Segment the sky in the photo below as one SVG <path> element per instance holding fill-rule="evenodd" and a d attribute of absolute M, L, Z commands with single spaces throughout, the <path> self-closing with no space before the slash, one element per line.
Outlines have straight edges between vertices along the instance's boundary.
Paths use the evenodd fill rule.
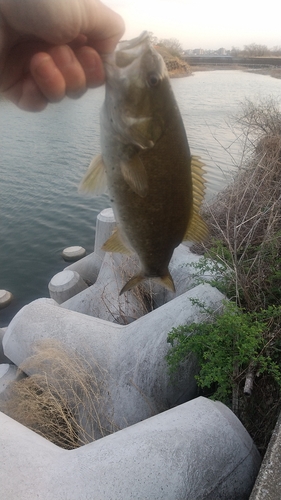
<path fill-rule="evenodd" d="M 103 0 L 103 2 L 121 15 L 126 25 L 125 40 L 138 36 L 144 30 L 151 31 L 159 38 L 177 38 L 184 49 L 217 49 L 221 47 L 228 49 L 235 47 L 243 49 L 245 45 L 253 43 L 265 45 L 269 48 L 276 46 L 281 46 L 281 24 L 280 20 L 281 8 L 278 0 L 269 0 L 262 2 L 255 0 L 237 0 L 233 1 L 217 0 Z"/>

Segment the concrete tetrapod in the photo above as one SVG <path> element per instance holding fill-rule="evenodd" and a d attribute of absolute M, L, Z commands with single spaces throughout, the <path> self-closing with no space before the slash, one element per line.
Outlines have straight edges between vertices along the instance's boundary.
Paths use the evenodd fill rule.
<path fill-rule="evenodd" d="M 172 276 L 176 287 L 176 293 L 167 290 L 155 282 L 146 282 L 143 286 L 141 291 L 136 288 L 130 291 L 130 293 L 119 296 L 120 291 L 125 282 L 137 272 L 138 266 L 138 260 L 135 255 L 129 256 L 116 253 L 108 253 L 104 256 L 97 279 L 93 285 L 62 303 L 62 307 L 85 314 L 121 324 L 125 324 L 146 314 L 153 304 L 154 308 L 161 306 L 195 286 L 196 269 L 193 267 L 199 264 L 200 256 L 192 253 L 187 247 L 181 244 L 174 251 L 169 267 Z M 206 280 L 214 279 L 214 275 L 206 273 L 199 278 Z M 96 261 L 95 251 L 91 256 L 93 265 Z M 90 261 L 86 260 L 85 265 L 90 265 Z M 80 270 L 77 265 L 76 270 L 80 275 Z M 80 268 L 83 276 L 85 268 Z M 84 259 L 90 259 L 89 255 Z M 51 298 L 57 299 L 51 294 Z M 80 262 L 83 265 L 83 258 Z"/>
<path fill-rule="evenodd" d="M 194 358 L 190 358 L 178 379 L 172 384 L 168 372 L 165 357 L 170 347 L 167 341 L 167 334 L 172 328 L 182 324 L 203 321 L 204 313 L 192 300 L 197 299 L 205 303 L 207 307 L 214 309 L 220 308 L 224 297 L 218 290 L 207 284 L 203 284 L 196 287 L 128 325 L 119 325 L 83 314 L 65 309 L 51 299 L 39 299 L 21 309 L 8 326 L 3 340 L 4 354 L 17 366 L 33 354 L 34 343 L 46 339 L 55 339 L 68 349 L 78 353 L 89 363 L 93 361 L 106 373 L 108 398 L 108 416 L 119 429 L 129 426 L 180 403 L 187 401 L 196 395 L 196 384 L 194 378 L 197 368 Z"/>
<path fill-rule="evenodd" d="M 135 254 L 129 255 L 124 255 L 116 253 L 107 253 L 102 250 L 102 246 L 109 237 L 116 226 L 114 215 L 112 209 L 108 208 L 99 213 L 97 221 L 95 244 L 94 252 L 75 263 L 65 268 L 65 272 L 74 270 L 87 283 L 93 285 L 79 293 L 74 289 L 68 289 L 68 297 L 64 291 L 65 303 L 61 299 L 60 294 L 55 295 L 50 289 L 50 296 L 65 308 L 121 324 L 125 324 L 142 316 L 151 310 L 152 303 L 154 308 L 158 307 L 180 295 L 196 285 L 196 274 L 200 273 L 200 278 L 207 282 L 214 277 L 214 271 L 203 271 L 196 268 L 202 256 L 192 253 L 186 245 L 181 244 L 175 250 L 169 265 L 169 269 L 176 287 L 176 293 L 167 290 L 154 281 L 147 281 L 143 283 L 141 291 L 136 288 L 130 291 L 130 293 L 119 296 L 119 292 L 128 279 L 138 272 L 139 268 L 138 258 Z M 213 268 L 211 261 L 209 266 L 205 267 Z"/>
<path fill-rule="evenodd" d="M 104 438 L 71 451 L 63 450 L 0 412 L 1 444 L 1 466 L 0 470 L 1 492 L 1 500 L 29 500 L 33 499 L 44 500 L 142 500 L 146 499 L 153 500 L 248 500 L 260 463 L 260 457 L 250 437 L 240 422 L 230 410 L 222 404 L 200 397 Z"/>
<path fill-rule="evenodd" d="M 87 286 L 80 275 L 76 272 L 71 270 L 64 270 L 54 276 L 49 283 L 48 287 L 49 289 L 50 297 L 60 304 L 64 302 L 74 295 L 76 295 L 83 290 L 87 289 Z"/>

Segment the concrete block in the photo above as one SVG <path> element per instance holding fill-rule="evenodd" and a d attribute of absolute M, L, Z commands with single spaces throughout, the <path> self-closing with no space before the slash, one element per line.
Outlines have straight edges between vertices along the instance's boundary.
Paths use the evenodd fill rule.
<path fill-rule="evenodd" d="M 200 261 L 200 256 L 192 253 L 186 245 L 180 245 L 175 250 L 170 263 L 169 268 L 176 287 L 176 293 L 170 292 L 152 280 L 144 282 L 141 291 L 137 288 L 120 297 L 119 293 L 126 281 L 139 271 L 139 260 L 135 254 L 130 257 L 118 254 L 105 253 L 101 248 L 103 244 L 110 236 L 116 225 L 113 209 L 109 208 L 102 211 L 97 218 L 95 249 L 93 253 L 68 267 L 64 270 L 71 270 L 77 272 L 88 283 L 94 283 L 91 287 L 66 299 L 65 302 L 59 301 L 65 308 L 110 321 L 125 324 L 133 321 L 155 308 L 159 307 L 190 289 L 196 284 L 196 270 L 193 266 Z M 212 278 L 209 272 L 203 276 L 206 282 Z M 56 300 L 55 294 L 50 293 L 51 297 Z"/>
<path fill-rule="evenodd" d="M 0 364 L 0 394 L 4 392 L 6 389 L 9 383 L 17 379 L 17 375 L 18 369 L 15 365 L 8 364 L 6 363 L 4 364 Z"/>
<path fill-rule="evenodd" d="M 248 500 L 260 463 L 260 457 L 250 437 L 240 422 L 226 406 L 201 397 L 141 422 L 109 436 L 72 451 L 63 450 L 1 413 L 0 417 L 1 465 L 0 470 L 1 500 L 29 500 L 35 498 L 43 500 L 84 500 L 88 499 L 105 500 L 176 500 Z"/>
<path fill-rule="evenodd" d="M 66 267 L 65 269 L 78 272 L 84 281 L 92 283 L 95 283 L 101 267 L 103 259 L 106 253 L 102 250 L 102 246 L 112 233 L 113 230 L 116 226 L 115 218 L 111 207 L 103 210 L 98 214 L 96 224 L 96 235 L 95 239 L 94 252 L 78 261 Z"/>
<path fill-rule="evenodd" d="M 199 299 L 212 309 L 220 308 L 224 296 L 216 289 L 207 284 L 196 287 L 159 308 L 127 325 L 119 325 L 62 308 L 51 299 L 40 299 L 26 306 L 14 317 L 5 334 L 3 341 L 4 353 L 18 366 L 31 355 L 34 343 L 46 339 L 56 339 L 65 347 L 73 350 L 84 357 L 90 364 L 92 359 L 107 373 L 108 391 L 108 406 L 109 416 L 119 428 L 124 428 L 183 401 L 187 401 L 195 396 L 196 387 L 194 376 L 198 368 L 192 357 L 181 375 L 172 384 L 168 372 L 165 357 L 171 347 L 167 342 L 167 335 L 172 328 L 182 324 L 201 321 L 205 318 L 200 308 L 192 303 L 192 299 Z"/>
<path fill-rule="evenodd" d="M 126 324 L 139 318 L 153 309 L 161 306 L 195 286 L 196 280 L 196 271 L 193 266 L 199 262 L 200 256 L 192 253 L 185 245 L 180 245 L 175 250 L 171 260 L 169 268 L 175 284 L 176 289 L 176 293 L 170 292 L 163 287 L 152 280 L 143 283 L 142 289 L 136 288 L 119 297 L 119 292 L 128 279 L 138 272 L 139 266 L 137 255 L 127 256 L 115 253 L 106 253 L 103 260 L 98 277 L 94 285 L 90 287 L 61 304 L 65 308 L 85 314 L 91 315 L 107 321 L 112 321 L 121 324 Z M 212 278 L 207 272 L 204 276 L 206 282 Z"/>
<path fill-rule="evenodd" d="M 10 359 L 5 356 L 3 348 L 3 340 L 6 329 L 2 328 L 0 328 L 0 364 L 3 363 L 8 363 L 8 365 L 11 361 Z"/>
<path fill-rule="evenodd" d="M 99 273 L 102 262 L 101 257 L 94 252 L 66 267 L 65 266 L 65 270 L 76 271 L 86 283 L 91 284 L 95 283 L 96 280 Z"/>
<path fill-rule="evenodd" d="M 102 249 L 103 244 L 108 240 L 116 226 L 116 222 L 114 214 L 112 208 L 106 208 L 99 213 L 97 217 L 96 226 L 96 233 L 94 250 L 95 254 L 99 256 L 101 260 L 102 260 L 106 253 Z"/>
<path fill-rule="evenodd" d="M 151 311 L 151 303 L 147 294 L 136 288 L 120 296 L 119 293 L 127 279 L 128 275 L 132 276 L 138 271 L 138 260 L 136 256 L 126 256 L 116 253 L 105 253 L 98 277 L 94 285 L 71 298 L 62 304 L 62 307 L 85 314 L 123 325 L 133 321 L 137 319 Z"/>
<path fill-rule="evenodd" d="M 60 304 L 60 303 L 64 302 L 73 296 L 86 289 L 87 285 L 86 284 L 78 273 L 74 271 L 70 270 L 64 270 L 53 277 L 49 283 L 48 287 L 49 289 L 50 297 Z"/>

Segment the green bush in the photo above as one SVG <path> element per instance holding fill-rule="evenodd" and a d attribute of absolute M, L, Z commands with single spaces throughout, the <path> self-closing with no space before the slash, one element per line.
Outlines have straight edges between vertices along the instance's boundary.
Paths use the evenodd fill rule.
<path fill-rule="evenodd" d="M 245 379 L 248 369 L 259 375 L 266 373 L 271 375 L 277 384 L 281 387 L 281 370 L 276 360 L 280 351 L 281 343 L 278 337 L 279 332 L 271 329 L 273 322 L 281 323 L 281 307 L 270 306 L 267 310 L 263 310 L 259 312 L 245 312 L 240 309 L 232 302 L 226 302 L 222 315 L 208 310 L 201 304 L 208 316 L 208 320 L 204 323 L 193 323 L 189 325 L 180 326 L 172 329 L 168 336 L 168 341 L 172 347 L 167 357 L 170 373 L 177 371 L 179 364 L 186 359 L 191 352 L 196 354 L 200 368 L 199 373 L 196 377 L 199 388 L 213 388 L 212 399 L 216 399 L 230 405 L 232 400 L 233 390 Z"/>
<path fill-rule="evenodd" d="M 171 331 L 167 340 L 173 345 L 167 359 L 172 373 L 191 351 L 196 354 L 200 365 L 200 370 L 197 376 L 198 385 L 213 397 L 230 405 L 253 437 L 261 452 L 265 451 L 281 407 L 281 230 L 281 120 L 280 103 L 271 99 L 255 103 L 248 101 L 242 106 L 240 116 L 236 117 L 237 138 L 242 144 L 242 156 L 232 181 L 216 198 L 203 208 L 202 215 L 209 229 L 209 237 L 202 245 L 193 245 L 193 250 L 203 256 L 198 263 L 190 267 L 195 283 L 208 282 L 219 289 L 229 300 L 220 316 L 209 311 L 207 323 L 184 325 Z M 250 380 L 254 389 L 244 391 L 244 384 Z M 252 398 L 244 396 L 252 391 Z"/>

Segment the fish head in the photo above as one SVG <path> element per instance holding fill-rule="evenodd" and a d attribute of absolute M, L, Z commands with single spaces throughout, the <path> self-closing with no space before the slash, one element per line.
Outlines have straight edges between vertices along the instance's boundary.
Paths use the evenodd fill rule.
<path fill-rule="evenodd" d="M 129 41 L 123 41 L 119 43 L 114 53 L 105 56 L 104 61 L 106 76 L 106 92 L 105 105 L 113 128 L 123 143 L 135 145 L 141 149 L 152 148 L 157 140 L 161 137 L 165 127 L 165 109 L 168 115 L 165 105 L 165 97 L 170 91 L 169 77 L 164 60 L 151 44 L 148 33 L 144 31 L 139 37 Z"/>

